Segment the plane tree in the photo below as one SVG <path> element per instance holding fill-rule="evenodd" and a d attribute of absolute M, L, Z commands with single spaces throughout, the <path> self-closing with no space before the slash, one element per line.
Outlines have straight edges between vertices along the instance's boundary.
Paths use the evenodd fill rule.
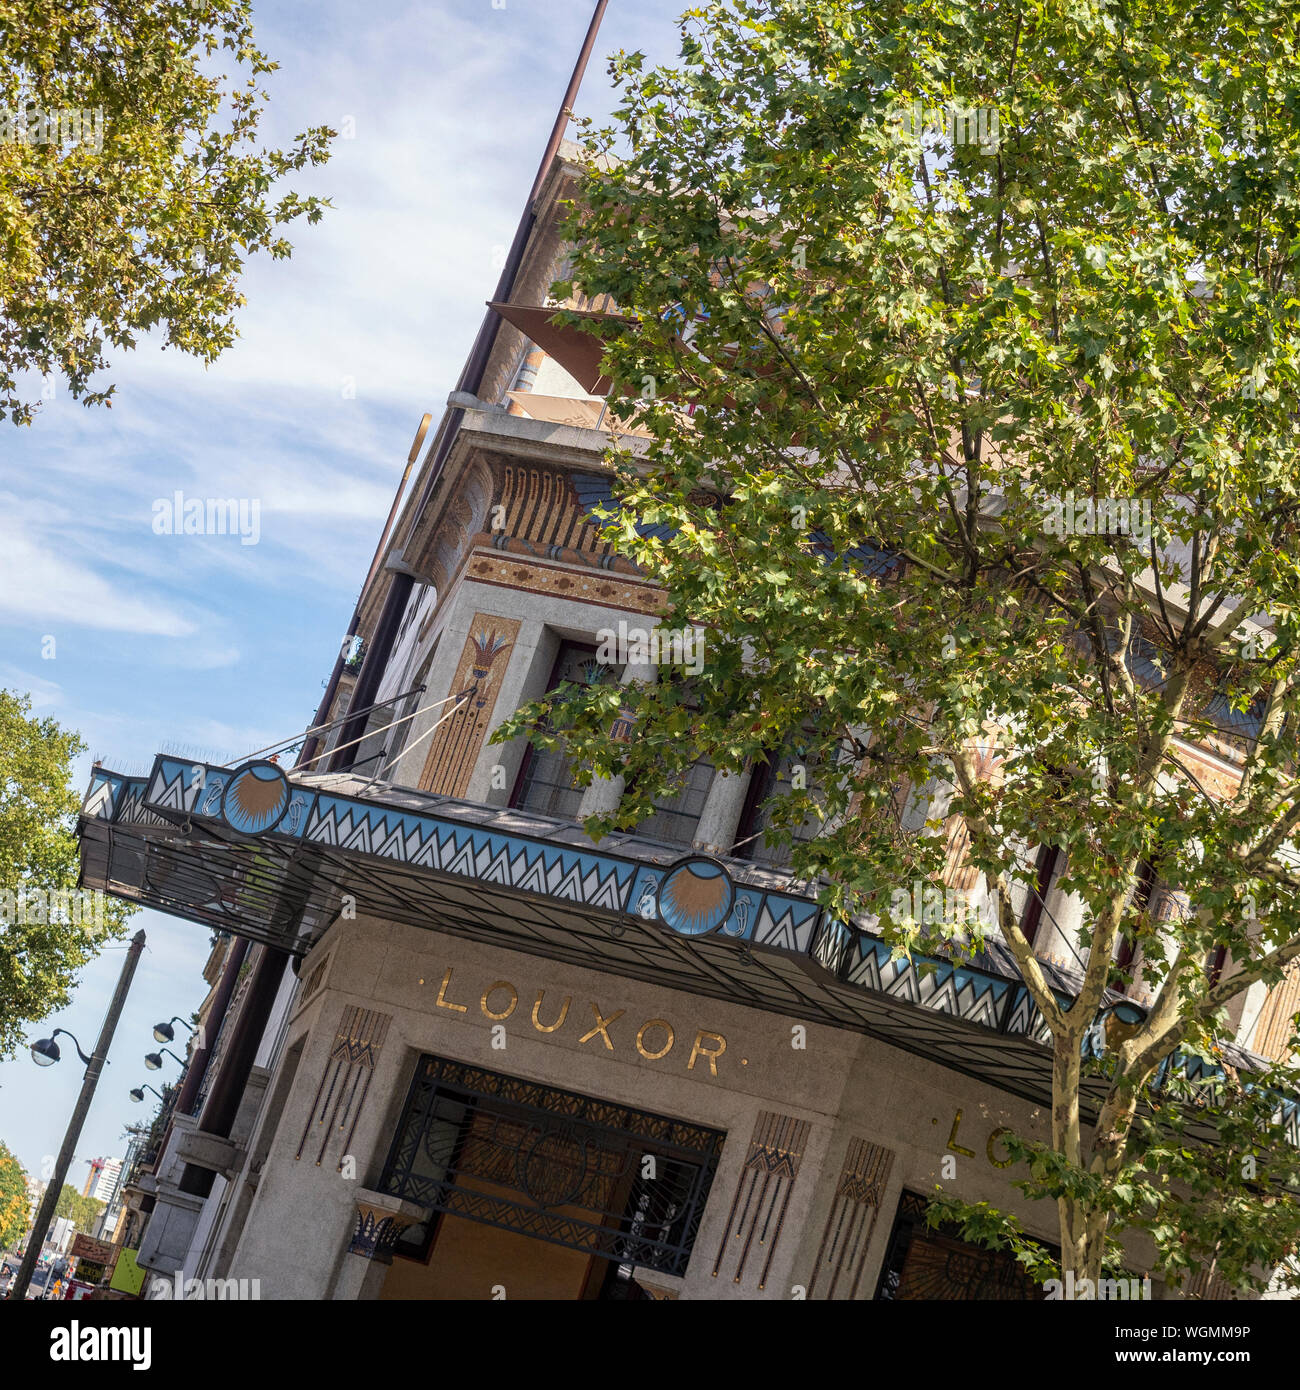
<path fill-rule="evenodd" d="M 883 932 L 899 952 L 957 958 L 999 941 L 1037 1003 L 1050 1056 L 1050 1137 L 1010 1140 L 1025 1192 L 1054 1206 L 1063 1270 L 1097 1281 L 1125 1232 L 1145 1233 L 1156 1268 L 1174 1282 L 1206 1266 L 1237 1288 L 1257 1288 L 1295 1250 L 1297 1165 L 1277 1093 L 1295 1084 L 1285 1062 L 1245 1066 L 1226 1040 L 1300 956 L 1295 674 L 1300 636 L 1300 285 L 1300 15 L 1272 0 L 1176 7 L 1133 0 L 938 6 L 931 0 L 734 0 L 684 20 L 678 65 L 651 70 L 638 52 L 612 60 L 621 98 L 609 130 L 588 132 L 588 178 L 570 216 L 571 276 L 555 294 L 611 295 L 625 318 L 585 322 L 646 441 L 640 455 L 612 448 L 618 482 L 605 533 L 665 585 L 664 621 L 705 630 L 704 671 L 553 695 L 501 731 L 566 745 L 593 774 L 626 779 L 620 808 L 588 822 L 593 834 L 634 826 L 697 758 L 734 773 L 784 753 L 795 774 L 770 809 L 770 835 L 790 842 L 793 868 L 834 912 Z M 946 1195 L 935 1209 L 975 1239 L 1012 1250 L 1041 1277 L 1041 1257 L 1010 1214 Z M 977 883 L 987 921 L 890 911 L 915 881 Z M 1053 949 L 1027 926 L 1043 852 L 1057 863 Z M 635 721 L 635 738 L 611 738 L 614 719 Z"/>

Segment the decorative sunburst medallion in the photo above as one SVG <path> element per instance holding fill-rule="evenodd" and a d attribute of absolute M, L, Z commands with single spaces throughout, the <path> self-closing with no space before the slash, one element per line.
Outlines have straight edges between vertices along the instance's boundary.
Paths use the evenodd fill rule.
<path fill-rule="evenodd" d="M 520 1148 L 516 1161 L 516 1171 L 520 1187 L 539 1206 L 545 1208 L 565 1205 L 579 1197 L 587 1179 L 591 1158 L 591 1141 L 563 1126 L 553 1128 L 544 1128 Z"/>
<path fill-rule="evenodd" d="M 658 916 L 664 925 L 681 935 L 696 936 L 715 931 L 726 921 L 732 909 L 735 893 L 733 882 L 721 864 L 705 856 L 689 856 L 676 862 L 666 873 L 658 894 Z"/>
<path fill-rule="evenodd" d="M 283 770 L 269 761 L 255 761 L 246 764 L 235 772 L 226 787 L 222 803 L 222 817 L 231 828 L 243 834 L 254 835 L 273 829 L 287 810 L 290 799 L 290 786 Z"/>

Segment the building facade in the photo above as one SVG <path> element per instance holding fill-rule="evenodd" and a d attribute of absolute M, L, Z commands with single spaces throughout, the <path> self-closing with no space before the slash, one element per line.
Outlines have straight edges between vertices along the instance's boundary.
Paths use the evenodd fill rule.
<path fill-rule="evenodd" d="M 325 703 L 290 770 L 275 751 L 226 768 L 161 754 L 145 779 L 96 768 L 81 822 L 84 882 L 204 925 L 216 932 L 203 1036 L 149 1171 L 136 1179 L 140 1258 L 163 1297 L 192 1280 L 256 1281 L 263 1299 L 1024 1298 L 1040 1296 L 1012 1263 L 924 1224 L 935 1186 L 1015 1212 L 1031 1235 L 1053 1245 L 1055 1212 L 1018 1194 L 1005 1136 L 1044 1137 L 1052 1084 L 1044 1024 L 997 939 L 974 964 L 897 960 L 872 926 L 832 920 L 763 831 L 783 784 L 782 764 L 727 776 L 702 763 L 636 832 L 592 844 L 579 821 L 618 802 L 619 779 L 579 786 L 566 756 L 490 738 L 506 716 L 564 682 L 654 680 L 653 664 L 600 657 L 604 635 L 655 628 L 662 601 L 655 584 L 601 540 L 595 510 L 610 497 L 609 439 L 634 459 L 643 442 L 610 417 L 589 341 L 550 326 L 549 289 L 564 267 L 558 212 L 578 187 L 572 149 L 560 146 L 547 161 L 481 340 L 377 553 Z M 1077 907 L 1059 890 L 1063 857 L 1043 853 L 1037 894 L 1016 905 L 1055 985 L 1068 994 Z M 1271 993 L 1258 986 L 1237 1002 L 1225 1055 L 1243 1065 L 1283 1047 L 1300 989 L 1295 977 Z M 1206 786 L 1233 786 L 1240 755 L 1229 740 L 1182 749 Z M 942 788 L 920 788 L 903 816 L 911 825 L 943 813 Z M 1143 886 L 1159 913 L 1181 911 L 1177 891 L 1154 878 Z M 956 832 L 946 885 L 972 890 Z M 1128 1265 L 1140 1283 L 1150 1254 L 1134 1241 Z M 1207 1276 L 1181 1294 L 1223 1294 Z"/>

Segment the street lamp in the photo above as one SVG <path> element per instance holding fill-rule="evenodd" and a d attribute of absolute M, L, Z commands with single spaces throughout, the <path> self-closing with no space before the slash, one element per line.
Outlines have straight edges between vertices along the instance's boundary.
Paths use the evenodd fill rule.
<path fill-rule="evenodd" d="M 153 1033 L 154 1039 L 160 1043 L 170 1043 L 175 1039 L 175 1033 L 172 1024 L 181 1023 L 192 1035 L 197 1031 L 191 1024 L 178 1016 L 173 1016 L 169 1021 L 160 1023 L 154 1026 Z"/>
<path fill-rule="evenodd" d="M 50 1066 L 59 1059 L 59 1049 L 53 1038 L 61 1033 L 73 1038 L 78 1054 L 86 1066 L 80 1092 L 28 1239 L 28 1245 L 17 1276 L 8 1293 L 9 1301 L 24 1301 L 40 1250 L 45 1241 L 89 1109 L 146 939 L 144 931 L 138 931 L 131 941 L 95 1047 L 90 1057 L 86 1057 L 73 1035 L 62 1029 L 55 1030 L 55 1034 L 32 1045 L 31 1054 L 37 1065 Z"/>
<path fill-rule="evenodd" d="M 37 1065 L 44 1067 L 51 1066 L 60 1060 L 61 1052 L 54 1038 L 61 1034 L 72 1039 L 75 1048 L 83 1064 L 89 1067 L 91 1060 L 82 1050 L 78 1041 L 68 1030 L 57 1028 L 49 1038 L 39 1040 L 29 1046 L 32 1058 Z"/>
<path fill-rule="evenodd" d="M 130 1091 L 130 1098 L 137 1103 L 143 1102 L 144 1098 L 144 1093 L 146 1090 L 152 1092 L 161 1101 L 165 1100 L 161 1093 L 151 1086 L 145 1084 Z"/>
<path fill-rule="evenodd" d="M 178 1062 L 183 1070 L 186 1065 L 185 1061 L 177 1056 L 166 1047 L 157 1052 L 146 1054 L 145 1059 L 145 1066 L 151 1070 L 160 1070 L 163 1064 L 162 1059 L 163 1052 Z"/>

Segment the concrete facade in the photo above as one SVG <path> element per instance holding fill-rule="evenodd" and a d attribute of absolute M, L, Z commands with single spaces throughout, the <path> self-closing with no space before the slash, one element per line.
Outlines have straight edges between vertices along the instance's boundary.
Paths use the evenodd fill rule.
<path fill-rule="evenodd" d="M 286 1047 L 301 1050 L 295 1087 L 271 1137 L 254 1203 L 228 1266 L 209 1271 L 217 1277 L 260 1280 L 264 1298 L 364 1297 L 349 1271 L 358 1191 L 376 1189 L 416 1062 L 426 1053 L 725 1130 L 727 1136 L 688 1272 L 683 1280 L 646 1271 L 647 1280 L 681 1298 L 794 1298 L 806 1296 L 850 1141 L 864 1138 L 893 1157 L 862 1259 L 859 1297 L 874 1293 L 895 1209 L 904 1190 L 931 1193 L 939 1182 L 965 1199 L 1010 1205 L 1033 1235 L 1052 1241 L 1051 1213 L 1027 1203 L 1011 1190 L 998 1130 L 1041 1138 L 1044 1118 L 1026 1102 L 863 1036 L 558 963 L 389 923 L 359 920 L 331 928 L 304 963 L 304 975 L 328 958 L 328 981 L 290 1024 Z M 756 1245 L 739 1280 L 728 1219 L 756 1126 L 772 1112 L 807 1126 L 781 1229 Z M 327 1074 L 337 1021 L 349 1006 L 382 1011 L 392 1018 L 348 1152 L 329 1140 L 318 1163 L 321 1140 L 315 1081 Z M 636 1032 L 651 1018 L 670 1022 L 675 1040 L 667 1055 L 653 1060 L 637 1051 Z M 564 1027 L 544 1035 L 531 1023 L 530 1010 L 541 993 L 547 1017 L 558 1000 L 572 1000 Z M 713 1076 L 702 1054 L 690 1066 L 692 1041 L 701 1030 L 727 1039 Z M 515 988 L 519 1003 L 494 1039 L 489 1010 L 503 1011 L 510 992 L 484 993 L 502 980 Z M 601 1037 L 579 1041 L 594 1023 L 593 1005 L 608 1019 L 612 1050 Z M 491 1298 L 491 1289 L 466 1287 L 461 1296 Z M 771 1267 L 761 1290 L 757 1278 L 770 1253 Z M 367 1289 L 380 1297 L 382 1280 Z"/>

